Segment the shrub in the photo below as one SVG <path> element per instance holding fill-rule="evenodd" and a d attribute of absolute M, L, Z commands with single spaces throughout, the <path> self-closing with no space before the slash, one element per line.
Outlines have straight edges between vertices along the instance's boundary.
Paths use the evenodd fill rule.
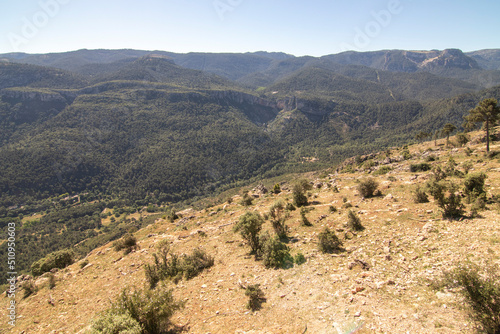
<path fill-rule="evenodd" d="M 470 141 L 469 136 L 465 133 L 461 132 L 463 133 L 457 133 L 455 137 L 456 141 L 458 145 L 458 146 L 462 147 Z"/>
<path fill-rule="evenodd" d="M 339 189 L 338 189 L 337 185 L 336 185 L 332 187 L 332 191 L 335 193 L 339 193 Z"/>
<path fill-rule="evenodd" d="M 429 201 L 428 197 L 425 191 L 423 190 L 422 190 L 418 185 L 413 194 L 413 198 L 415 203 L 428 203 Z"/>
<path fill-rule="evenodd" d="M 113 244 L 115 251 L 125 250 L 124 251 L 124 255 L 128 254 L 133 250 L 138 248 L 137 241 L 137 240 L 132 234 L 128 233 L 124 236 L 124 237 L 114 242 Z"/>
<path fill-rule="evenodd" d="M 241 216 L 238 222 L 234 227 L 234 232 L 240 232 L 241 236 L 249 243 L 251 250 L 251 254 L 256 254 L 259 249 L 259 234 L 262 228 L 264 220 L 258 213 L 254 212 L 247 212 Z"/>
<path fill-rule="evenodd" d="M 471 148 L 467 147 L 464 149 L 464 154 L 465 152 L 466 156 L 472 156 L 470 155 L 474 152 L 473 151 Z"/>
<path fill-rule="evenodd" d="M 247 193 L 249 192 L 245 192 L 243 195 L 241 200 L 240 203 L 243 206 L 249 206 L 253 204 L 253 198 Z"/>
<path fill-rule="evenodd" d="M 171 253 L 169 243 L 165 241 L 159 244 L 157 253 L 153 254 L 154 260 L 153 264 L 145 264 L 145 275 L 151 289 L 154 289 L 159 282 L 166 279 L 173 279 L 176 284 L 183 277 L 186 279 L 190 279 L 198 275 L 201 271 L 214 265 L 214 258 L 208 255 L 202 250 L 198 248 L 194 249 L 192 254 L 179 257 L 178 255 Z"/>
<path fill-rule="evenodd" d="M 318 246 L 320 251 L 324 253 L 337 253 L 342 251 L 342 243 L 340 239 L 335 235 L 335 232 L 330 230 L 326 227 L 325 227 L 323 231 L 318 235 Z"/>
<path fill-rule="evenodd" d="M 56 285 L 56 282 L 55 275 L 51 273 L 48 277 L 49 281 L 48 282 L 48 287 L 49 289 L 53 289 Z"/>
<path fill-rule="evenodd" d="M 413 157 L 412 156 L 409 151 L 408 149 L 404 149 L 402 152 L 402 156 L 404 160 L 409 160 Z"/>
<path fill-rule="evenodd" d="M 176 213 L 174 208 L 173 208 L 169 210 L 166 217 L 169 222 L 172 223 L 177 219 L 180 217 L 176 214 Z"/>
<path fill-rule="evenodd" d="M 305 194 L 304 195 L 304 190 L 302 186 L 298 184 L 293 187 L 293 202 L 295 206 L 300 207 L 305 206 L 308 204 L 308 200 Z"/>
<path fill-rule="evenodd" d="M 276 183 L 273 188 L 273 191 L 271 191 L 275 194 L 277 194 L 281 193 L 281 188 L 279 183 Z"/>
<path fill-rule="evenodd" d="M 298 265 L 300 265 L 306 262 L 307 261 L 304 255 L 300 252 L 299 252 L 295 255 L 294 260 L 294 262 Z"/>
<path fill-rule="evenodd" d="M 457 217 L 463 215 L 464 206 L 461 203 L 461 197 L 455 193 L 457 188 L 454 184 L 443 181 L 433 181 L 428 184 L 429 193 L 433 196 L 438 205 L 443 211 L 443 217 Z"/>
<path fill-rule="evenodd" d="M 119 314 L 115 314 L 108 311 L 93 321 L 90 329 L 89 334 L 142 334 L 142 329 L 138 321 L 132 318 L 129 313 Z"/>
<path fill-rule="evenodd" d="M 308 219 L 306 216 L 307 211 L 303 206 L 300 211 L 301 220 L 301 224 L 305 226 L 312 226 L 312 224 Z"/>
<path fill-rule="evenodd" d="M 141 325 L 145 333 L 152 334 L 157 334 L 166 332 L 171 325 L 170 319 L 173 314 L 184 306 L 184 303 L 175 300 L 172 294 L 172 290 L 160 286 L 153 290 L 135 290 L 123 289 L 116 302 L 112 303 L 111 312 L 114 314 L 127 314 Z"/>
<path fill-rule="evenodd" d="M 74 253 L 70 250 L 61 250 L 49 254 L 45 257 L 35 262 L 31 266 L 31 271 L 33 276 L 39 276 L 46 272 L 49 272 L 50 270 L 55 268 L 62 269 L 70 265 L 74 262 Z"/>
<path fill-rule="evenodd" d="M 337 208 L 335 206 L 331 205 L 329 207 L 329 211 L 330 213 L 334 213 L 337 212 Z"/>
<path fill-rule="evenodd" d="M 431 167 L 429 163 L 420 163 L 416 164 L 411 164 L 410 167 L 410 172 L 423 172 L 431 170 Z"/>
<path fill-rule="evenodd" d="M 296 209 L 296 207 L 291 203 L 287 203 L 285 209 L 288 211 L 295 211 Z"/>
<path fill-rule="evenodd" d="M 426 162 L 430 162 L 437 161 L 437 160 L 436 156 L 432 155 L 428 155 L 425 159 Z"/>
<path fill-rule="evenodd" d="M 470 203 L 480 196 L 484 194 L 485 196 L 484 184 L 487 177 L 486 174 L 481 172 L 479 173 L 469 174 L 465 180 L 464 185 L 464 192 L 467 196 L 468 202 Z"/>
<path fill-rule="evenodd" d="M 186 255 L 181 258 L 181 268 L 185 278 L 190 279 L 198 275 L 202 271 L 213 266 L 214 264 L 214 258 L 208 255 L 202 250 L 198 248 L 195 248 L 191 255 Z"/>
<path fill-rule="evenodd" d="M 478 333 L 484 333 L 495 334 L 500 333 L 500 284 L 499 286 L 500 276 L 497 272 L 497 268 L 492 266 L 486 268 L 485 272 L 481 274 L 481 268 L 473 264 L 465 264 L 452 271 L 444 273 L 440 281 L 434 282 L 433 286 L 437 289 L 446 288 L 450 289 L 459 288 L 458 290 L 463 296 L 470 311 L 470 316 L 477 326 Z"/>
<path fill-rule="evenodd" d="M 22 290 L 23 288 L 23 299 L 25 299 L 34 294 L 38 291 L 38 289 L 33 279 L 28 279 L 30 280 L 24 281 L 21 285 Z"/>
<path fill-rule="evenodd" d="M 262 257 L 263 263 L 266 268 L 272 268 L 276 269 L 283 268 L 287 268 L 293 265 L 293 259 L 290 254 L 288 248 L 286 244 L 282 243 L 278 237 L 272 238 L 268 235 L 264 235 L 262 238 Z"/>
<path fill-rule="evenodd" d="M 249 297 L 249 302 L 248 300 L 247 308 L 253 311 L 259 310 L 261 308 L 261 304 L 266 301 L 266 299 L 263 292 L 260 288 L 260 284 L 255 284 L 253 285 L 248 285 L 245 290 L 245 295 Z"/>
<path fill-rule="evenodd" d="M 361 223 L 360 218 L 351 210 L 349 210 L 348 215 L 348 220 L 347 225 L 351 230 L 356 231 L 360 231 L 364 230 L 364 228 Z"/>
<path fill-rule="evenodd" d="M 391 171 L 393 169 L 387 166 L 382 166 L 372 173 L 374 175 L 384 175 Z"/>
<path fill-rule="evenodd" d="M 278 237 L 283 239 L 287 237 L 287 232 L 288 228 L 285 223 L 288 216 L 284 211 L 285 207 L 285 203 L 281 200 L 274 203 L 271 207 L 268 214 L 271 220 L 272 226 L 274 230 Z"/>
<path fill-rule="evenodd" d="M 434 180 L 435 181 L 440 181 L 445 179 L 447 175 L 446 174 L 439 166 L 437 166 L 433 169 L 432 170 L 432 177 Z"/>
<path fill-rule="evenodd" d="M 357 189 L 361 195 L 362 196 L 366 198 L 374 197 L 374 193 L 378 186 L 378 182 L 376 181 L 372 178 L 367 178 L 369 179 L 362 180 L 358 186 Z"/>

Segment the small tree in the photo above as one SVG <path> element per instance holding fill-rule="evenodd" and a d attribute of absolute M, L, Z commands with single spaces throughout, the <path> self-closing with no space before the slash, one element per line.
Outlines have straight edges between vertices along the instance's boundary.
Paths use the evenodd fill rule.
<path fill-rule="evenodd" d="M 466 133 L 460 132 L 462 133 L 457 133 L 456 138 L 457 143 L 461 148 L 469 142 L 469 137 Z"/>
<path fill-rule="evenodd" d="M 115 314 L 108 311 L 103 314 L 96 319 L 92 321 L 92 323 L 89 334 L 116 334 L 120 333 L 127 334 L 140 334 L 143 332 L 139 322 L 131 317 L 128 313 L 120 314 Z"/>
<path fill-rule="evenodd" d="M 240 232 L 241 236 L 248 242 L 251 248 L 251 254 L 256 254 L 259 249 L 259 234 L 262 228 L 264 221 L 261 215 L 255 212 L 247 212 L 241 216 L 237 224 L 235 225 L 234 230 L 236 232 Z"/>
<path fill-rule="evenodd" d="M 465 120 L 464 127 L 471 129 L 475 123 L 483 122 L 483 127 L 486 132 L 486 149 L 488 153 L 490 150 L 490 128 L 494 126 L 500 118 L 500 106 L 498 106 L 497 100 L 493 98 L 482 100 L 476 108 L 469 110 L 469 115 L 465 116 Z"/>
<path fill-rule="evenodd" d="M 444 136 L 446 136 L 446 146 L 449 146 L 449 138 L 451 133 L 456 130 L 456 126 L 450 123 L 447 123 L 443 128 L 441 131 Z"/>
<path fill-rule="evenodd" d="M 285 268 L 293 266 L 293 258 L 290 254 L 289 249 L 286 244 L 280 241 L 279 237 L 270 237 L 266 232 L 261 239 L 261 248 L 263 264 L 264 264 L 266 268 L 272 268 L 276 269 Z"/>
<path fill-rule="evenodd" d="M 431 134 L 424 131 L 420 131 L 415 137 L 420 143 L 422 142 L 427 138 L 431 136 Z"/>

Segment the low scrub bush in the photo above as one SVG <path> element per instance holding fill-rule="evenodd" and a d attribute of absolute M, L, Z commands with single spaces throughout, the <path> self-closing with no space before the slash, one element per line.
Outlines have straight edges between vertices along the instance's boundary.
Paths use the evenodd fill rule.
<path fill-rule="evenodd" d="M 306 226 L 313 226 L 313 225 L 308 219 L 306 216 L 307 211 L 303 206 L 300 211 L 301 221 L 301 225 Z"/>
<path fill-rule="evenodd" d="M 21 285 L 21 287 L 23 291 L 23 299 L 27 298 L 32 295 L 37 293 L 38 291 L 38 289 L 33 279 L 28 279 L 30 280 L 24 281 Z"/>
<path fill-rule="evenodd" d="M 362 180 L 358 186 L 357 189 L 361 195 L 362 196 L 366 198 L 369 198 L 375 196 L 375 191 L 377 190 L 379 183 L 372 178 L 367 178 L 369 179 Z"/>
<path fill-rule="evenodd" d="M 253 203 L 253 198 L 247 193 L 249 192 L 245 192 L 244 194 L 243 192 L 242 198 L 240 202 L 241 205 L 244 206 L 251 206 Z"/>
<path fill-rule="evenodd" d="M 285 222 L 288 217 L 288 213 L 285 210 L 285 204 L 281 199 L 273 204 L 269 210 L 268 217 L 269 215 L 272 225 L 273 229 L 280 239 L 287 239 L 288 228 Z"/>
<path fill-rule="evenodd" d="M 449 182 L 443 181 L 433 181 L 428 184 L 429 193 L 433 196 L 438 205 L 443 211 L 442 215 L 449 218 L 462 216 L 464 211 L 464 207 L 461 201 L 461 197 L 456 193 L 457 189 L 457 186 Z"/>
<path fill-rule="evenodd" d="M 411 164 L 410 167 L 410 172 L 423 172 L 431 170 L 431 165 L 428 163 L 420 163 L 416 164 Z"/>
<path fill-rule="evenodd" d="M 39 276 L 46 272 L 48 272 L 55 268 L 62 269 L 74 263 L 74 253 L 70 250 L 61 250 L 49 254 L 45 257 L 35 262 L 31 266 L 31 271 L 33 276 Z"/>
<path fill-rule="evenodd" d="M 123 250 L 125 255 L 128 254 L 134 250 L 138 248 L 137 241 L 137 239 L 132 234 L 128 233 L 125 235 L 120 239 L 114 242 L 113 244 L 115 251 L 118 251 Z"/>
<path fill-rule="evenodd" d="M 393 169 L 387 166 L 382 166 L 372 173 L 374 175 L 384 175 L 391 171 Z"/>
<path fill-rule="evenodd" d="M 111 312 L 107 311 L 92 322 L 89 334 L 142 334 L 142 329 L 138 321 L 132 318 L 129 313 L 119 314 L 115 314 Z"/>
<path fill-rule="evenodd" d="M 172 290 L 162 286 L 160 286 L 153 290 L 146 289 L 144 290 L 136 290 L 124 289 L 115 302 L 111 306 L 111 313 L 117 315 L 128 315 L 138 323 L 139 323 L 143 330 L 143 333 L 152 334 L 157 334 L 164 333 L 169 330 L 172 324 L 170 319 L 175 312 L 183 307 L 185 303 L 174 300 Z"/>
<path fill-rule="evenodd" d="M 261 307 L 262 303 L 266 301 L 266 299 L 264 295 L 264 293 L 260 288 L 260 284 L 255 284 L 251 285 L 248 285 L 245 290 L 245 295 L 248 296 L 249 300 L 247 306 L 247 308 L 253 311 L 259 310 Z"/>
<path fill-rule="evenodd" d="M 428 203 L 429 201 L 427 193 L 422 189 L 421 189 L 418 185 L 413 194 L 413 199 L 415 203 Z"/>
<path fill-rule="evenodd" d="M 361 223 L 360 218 L 351 210 L 349 210 L 348 214 L 348 218 L 347 225 L 351 230 L 356 231 L 360 231 L 364 230 L 364 228 Z"/>
<path fill-rule="evenodd" d="M 300 207 L 308 205 L 308 200 L 303 188 L 301 185 L 298 184 L 293 187 L 293 203 L 296 207 Z"/>
<path fill-rule="evenodd" d="M 261 239 L 262 249 L 262 257 L 263 263 L 266 268 L 275 268 L 273 269 L 288 268 L 293 266 L 293 259 L 289 252 L 289 248 L 277 237 L 273 238 L 266 234 L 264 234 Z"/>
<path fill-rule="evenodd" d="M 176 283 L 184 277 L 186 279 L 190 279 L 196 276 L 202 271 L 214 265 L 214 258 L 208 255 L 202 250 L 198 248 L 194 249 L 190 255 L 179 256 L 171 252 L 170 245 L 168 242 L 164 241 L 159 244 L 157 253 L 153 254 L 154 262 L 150 264 L 145 264 L 145 275 L 151 289 L 154 289 L 159 282 L 168 279 L 173 279 L 175 283 Z"/>
<path fill-rule="evenodd" d="M 332 231 L 326 227 L 325 228 L 318 236 L 318 247 L 321 252 L 326 253 L 338 253 L 342 251 L 342 242 L 336 235 L 334 231 Z"/>
<path fill-rule="evenodd" d="M 485 193 L 484 187 L 485 181 L 487 177 L 486 174 L 481 172 L 479 173 L 469 174 L 466 178 L 464 182 L 464 192 L 467 197 L 468 202 L 471 203 L 476 199 L 481 196 L 486 196 L 486 191 Z"/>
<path fill-rule="evenodd" d="M 478 333 L 496 334 L 500 333 L 500 285 L 497 283 L 500 282 L 500 276 L 498 273 L 498 267 L 494 266 L 487 266 L 484 270 L 478 266 L 473 264 L 468 263 L 461 265 L 456 269 L 449 272 L 445 272 L 440 280 L 434 281 L 432 285 L 435 289 L 440 289 L 444 288 L 453 289 L 457 289 L 464 298 L 469 310 L 471 319 L 475 322 Z"/>

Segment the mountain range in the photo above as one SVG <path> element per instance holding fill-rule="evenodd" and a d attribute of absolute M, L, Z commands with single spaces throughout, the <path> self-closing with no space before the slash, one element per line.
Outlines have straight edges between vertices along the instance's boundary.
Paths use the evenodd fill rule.
<path fill-rule="evenodd" d="M 449 121 L 460 128 L 463 116 L 484 97 L 500 98 L 500 50 L 484 50 L 465 53 L 456 49 L 425 51 L 388 50 L 371 52 L 348 52 L 320 57 L 297 57 L 283 53 L 256 52 L 239 54 L 177 53 L 158 51 L 126 50 L 80 50 L 71 52 L 44 54 L 13 53 L 0 55 L 0 186 L 0 209 L 62 194 L 87 192 L 139 201 L 163 203 L 198 197 L 252 179 L 329 166 L 347 157 L 410 142 L 418 131 L 434 133 Z"/>

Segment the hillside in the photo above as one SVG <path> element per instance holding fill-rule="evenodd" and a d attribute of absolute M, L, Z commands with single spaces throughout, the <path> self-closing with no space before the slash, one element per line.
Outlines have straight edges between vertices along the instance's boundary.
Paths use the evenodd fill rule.
<path fill-rule="evenodd" d="M 474 333 L 474 325 L 470 320 L 457 289 L 434 290 L 429 284 L 466 259 L 482 266 L 500 264 L 500 205 L 498 201 L 500 176 L 499 146 L 496 142 L 491 148 L 497 155 L 485 156 L 482 133 L 472 133 L 470 142 L 464 147 L 446 147 L 444 139 L 401 148 L 394 147 L 389 150 L 347 160 L 340 167 L 301 175 L 296 174 L 262 181 L 269 190 L 278 182 L 282 191 L 278 194 L 263 191 L 263 187 L 257 183 L 252 186 L 253 204 L 246 206 L 240 205 L 242 189 L 236 189 L 212 200 L 216 205 L 201 210 L 189 208 L 177 213 L 180 217 L 172 222 L 167 219 L 168 212 L 154 215 L 143 210 L 125 215 L 128 219 L 155 218 L 154 223 L 134 233 L 140 247 L 127 255 L 114 249 L 111 243 L 98 248 L 65 269 L 54 271 L 55 286 L 49 290 L 49 273 L 35 280 L 39 290 L 24 300 L 19 290 L 16 297 L 18 317 L 15 332 L 38 333 L 84 333 L 90 325 L 90 320 L 109 307 L 125 287 L 144 288 L 148 286 L 144 273 L 146 264 L 152 263 L 157 244 L 166 239 L 175 254 L 189 253 L 198 246 L 215 259 L 214 265 L 193 278 L 180 280 L 177 284 L 167 281 L 176 299 L 185 301 L 185 307 L 170 318 L 182 333 L 346 333 L 358 327 L 358 333 Z M 287 269 L 266 269 L 262 262 L 249 255 L 249 245 L 232 228 L 243 214 L 248 211 L 266 214 L 278 199 L 290 204 L 293 200 L 292 188 L 299 178 L 305 178 L 312 189 L 308 191 L 308 202 L 304 215 L 313 226 L 304 226 L 299 210 L 289 211 L 285 221 L 289 228 L 287 245 L 292 256 L 303 253 L 306 263 L 289 265 Z M 458 185 L 465 208 L 464 215 L 456 219 L 444 219 L 435 197 L 429 196 L 430 202 L 418 204 L 413 201 L 413 193 L 432 179 L 437 167 L 448 172 L 446 179 Z M 473 174 L 486 172 L 486 207 L 472 215 L 472 205 L 466 203 L 463 185 L 466 179 L 465 173 Z M 318 250 L 318 236 L 325 227 L 332 229 L 343 243 L 343 250 L 329 255 Z M 258 310 L 252 312 L 245 307 L 248 300 L 242 287 L 259 283 L 266 299 Z M 377 181 L 381 195 L 370 198 L 363 198 L 358 191 L 359 182 L 369 177 Z M 365 229 L 357 232 L 346 226 L 349 209 L 356 213 Z M 426 162 L 434 171 L 411 171 L 412 166 Z M 1 314 L 5 319 L 8 299 L 2 295 Z M 267 218 L 263 230 L 274 234 L 271 224 Z M 0 329 L 8 330 L 6 322 L 2 322 Z"/>

